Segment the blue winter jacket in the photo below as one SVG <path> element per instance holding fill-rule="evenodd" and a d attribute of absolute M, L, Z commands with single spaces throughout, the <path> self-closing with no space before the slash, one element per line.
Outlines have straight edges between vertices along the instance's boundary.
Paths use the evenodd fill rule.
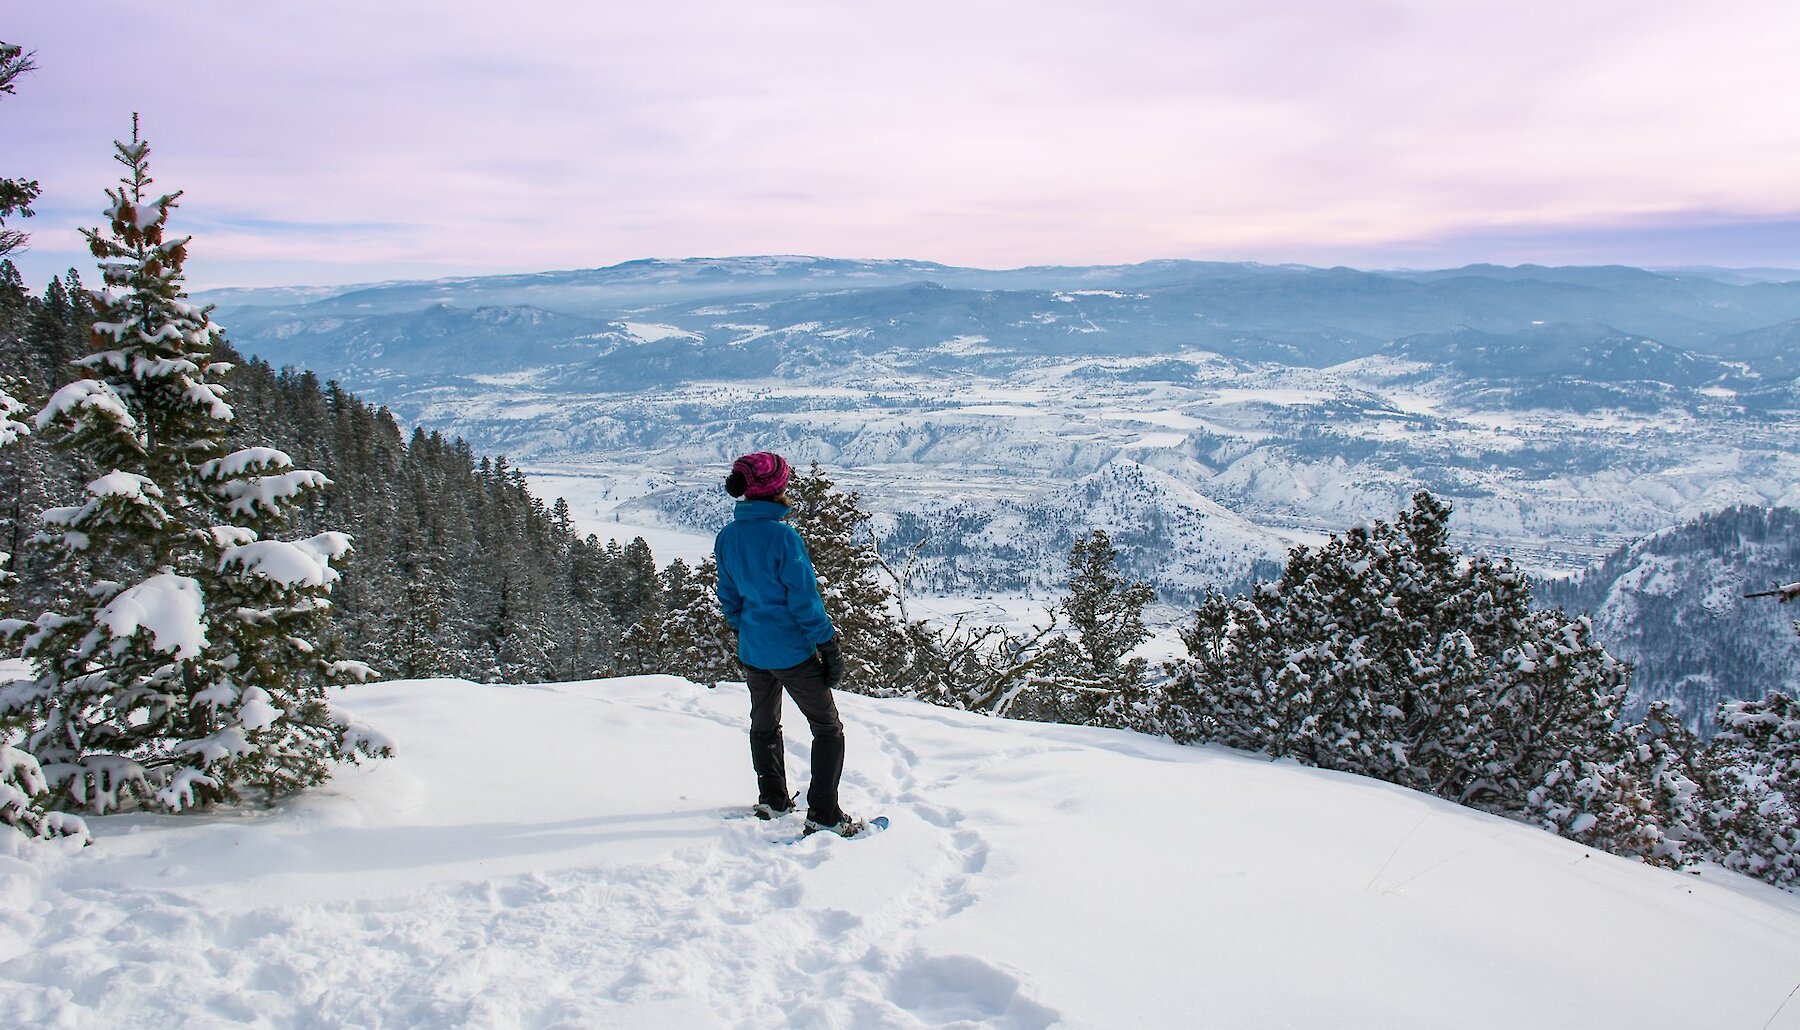
<path fill-rule="evenodd" d="M 815 572 L 802 538 L 782 520 L 789 510 L 787 505 L 765 500 L 744 500 L 736 503 L 733 521 L 717 534 L 714 551 L 718 572 L 717 594 L 726 619 L 739 634 L 738 657 L 744 664 L 761 669 L 782 669 L 798 665 L 814 655 L 816 646 L 832 639 L 837 633 L 824 608 Z"/>

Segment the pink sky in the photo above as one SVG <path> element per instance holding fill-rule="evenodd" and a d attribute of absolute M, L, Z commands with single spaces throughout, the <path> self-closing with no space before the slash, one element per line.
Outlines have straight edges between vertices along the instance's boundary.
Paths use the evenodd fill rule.
<path fill-rule="evenodd" d="M 778 253 L 915 258 L 990 267 L 1184 258 L 1417 267 L 1472 261 L 1800 266 L 1800 10 L 1789 0 L 1742 0 L 1710 5 L 1659 0 L 1320 0 L 1252 5 L 1236 0 L 915 0 L 424 3 L 58 0 L 9 10 L 3 38 L 36 51 L 39 68 L 0 101 L 0 174 L 43 183 L 30 252 L 14 258 L 34 286 L 68 265 L 90 268 L 75 229 L 99 223 L 113 140 L 141 113 L 159 185 L 188 191 L 176 227 L 196 235 L 189 280 L 193 286 L 329 283 L 586 267 L 643 257 Z"/>

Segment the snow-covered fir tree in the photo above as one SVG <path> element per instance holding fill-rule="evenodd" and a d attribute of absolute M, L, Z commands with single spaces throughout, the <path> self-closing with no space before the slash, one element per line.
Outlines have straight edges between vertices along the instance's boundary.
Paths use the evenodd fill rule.
<path fill-rule="evenodd" d="M 667 616 L 658 597 L 639 603 L 637 619 L 626 627 L 621 635 L 616 658 L 616 672 L 621 675 L 642 675 L 673 671 L 666 666 L 663 650 Z"/>
<path fill-rule="evenodd" d="M 716 591 L 717 571 L 714 559 L 709 556 L 691 571 L 682 559 L 675 559 L 663 573 L 663 615 L 660 621 L 659 651 L 668 671 L 698 683 L 709 683 L 736 678 L 741 675 L 735 654 L 735 640 L 718 604 Z"/>
<path fill-rule="evenodd" d="M 230 366 L 217 356 L 221 341 L 205 310 L 187 302 L 181 286 L 189 238 L 167 236 L 167 221 L 181 194 L 151 194 L 148 156 L 134 117 L 132 141 L 116 144 L 116 158 L 127 170 L 106 211 L 110 229 L 85 232 L 106 284 L 96 293 L 91 353 L 78 360 L 85 376 L 58 390 L 36 416 L 36 427 L 104 473 L 88 482 L 82 504 L 47 510 L 37 543 L 55 552 L 70 599 L 30 621 L 7 624 L 38 676 L 0 688 L 0 717 L 25 726 L 21 749 L 37 759 L 56 805 L 104 813 L 130 801 L 174 811 L 240 797 L 247 788 L 270 797 L 323 781 L 332 762 L 388 753 L 387 741 L 329 706 L 326 688 L 366 677 L 367 666 L 333 657 L 318 644 L 349 538 L 334 531 L 291 542 L 268 537 L 303 497 L 326 486 L 323 474 L 296 468 L 283 452 L 258 446 L 227 452 L 223 444 L 233 415 L 220 379 Z"/>
<path fill-rule="evenodd" d="M 660 579 L 653 553 L 647 542 L 640 535 L 619 548 L 615 542 L 609 545 L 608 554 L 613 559 L 602 583 L 607 602 L 618 624 L 627 627 L 646 619 L 653 619 L 661 606 Z"/>
<path fill-rule="evenodd" d="M 384 673 L 401 678 L 426 678 L 444 674 L 449 667 L 451 649 L 445 641 L 443 604 L 439 576 L 431 551 L 421 542 L 414 547 L 402 551 L 392 559 L 401 603 L 386 640 Z"/>

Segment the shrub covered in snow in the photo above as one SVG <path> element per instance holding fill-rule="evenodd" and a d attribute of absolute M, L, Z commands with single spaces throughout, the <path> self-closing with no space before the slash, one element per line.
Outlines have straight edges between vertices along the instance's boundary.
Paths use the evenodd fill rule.
<path fill-rule="evenodd" d="M 1598 749 L 1610 754 L 1590 753 L 1561 760 L 1528 796 L 1525 815 L 1549 830 L 1615 854 L 1634 856 L 1658 865 L 1679 866 L 1711 855 L 1719 827 L 1717 816 L 1708 799 L 1717 795 L 1719 785 L 1713 765 L 1698 737 L 1685 727 L 1667 703 L 1653 704 L 1644 721 L 1600 739 Z"/>
<path fill-rule="evenodd" d="M 1784 694 L 1720 706 L 1718 737 L 1704 744 L 1669 704 L 1653 704 L 1642 722 L 1622 727 L 1616 719 L 1629 671 L 1594 642 L 1588 619 L 1532 607 L 1525 578 L 1508 563 L 1458 555 L 1445 542 L 1449 507 L 1423 491 L 1395 523 L 1355 528 L 1316 549 L 1296 547 L 1280 580 L 1260 585 L 1252 596 L 1208 595 L 1183 635 L 1190 656 L 1172 664 L 1157 707 L 1161 727 L 1180 741 L 1214 741 L 1394 782 L 1524 820 L 1603 850 L 1670 867 L 1711 859 L 1785 887 L 1800 881 L 1800 705 Z"/>
<path fill-rule="evenodd" d="M 1724 812 L 1718 849 L 1720 861 L 1727 866 L 1786 887 L 1800 887 L 1800 700 L 1776 691 L 1763 700 L 1731 702 L 1720 706 L 1718 720 L 1721 730 L 1712 741 L 1729 803 Z"/>
<path fill-rule="evenodd" d="M 1508 562 L 1461 556 L 1446 543 L 1449 506 L 1423 491 L 1395 522 L 1355 528 L 1317 548 L 1296 547 L 1280 580 L 1259 586 L 1252 596 L 1208 595 L 1183 635 L 1190 657 L 1174 664 L 1161 706 L 1163 727 L 1179 740 L 1212 740 L 1396 782 L 1489 810 L 1515 812 L 1566 762 L 1611 762 L 1614 713 L 1625 691 L 1627 670 L 1594 642 L 1587 621 L 1531 608 L 1526 577 Z"/>

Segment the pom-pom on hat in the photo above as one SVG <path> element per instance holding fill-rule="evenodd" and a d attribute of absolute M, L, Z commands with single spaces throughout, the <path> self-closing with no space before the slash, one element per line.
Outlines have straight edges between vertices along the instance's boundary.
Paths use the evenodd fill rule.
<path fill-rule="evenodd" d="M 731 496 L 749 499 L 767 499 L 779 495 L 788 485 L 791 475 L 789 463 L 780 455 L 770 452 L 757 452 L 742 456 L 735 461 L 726 480 L 726 490 Z"/>

